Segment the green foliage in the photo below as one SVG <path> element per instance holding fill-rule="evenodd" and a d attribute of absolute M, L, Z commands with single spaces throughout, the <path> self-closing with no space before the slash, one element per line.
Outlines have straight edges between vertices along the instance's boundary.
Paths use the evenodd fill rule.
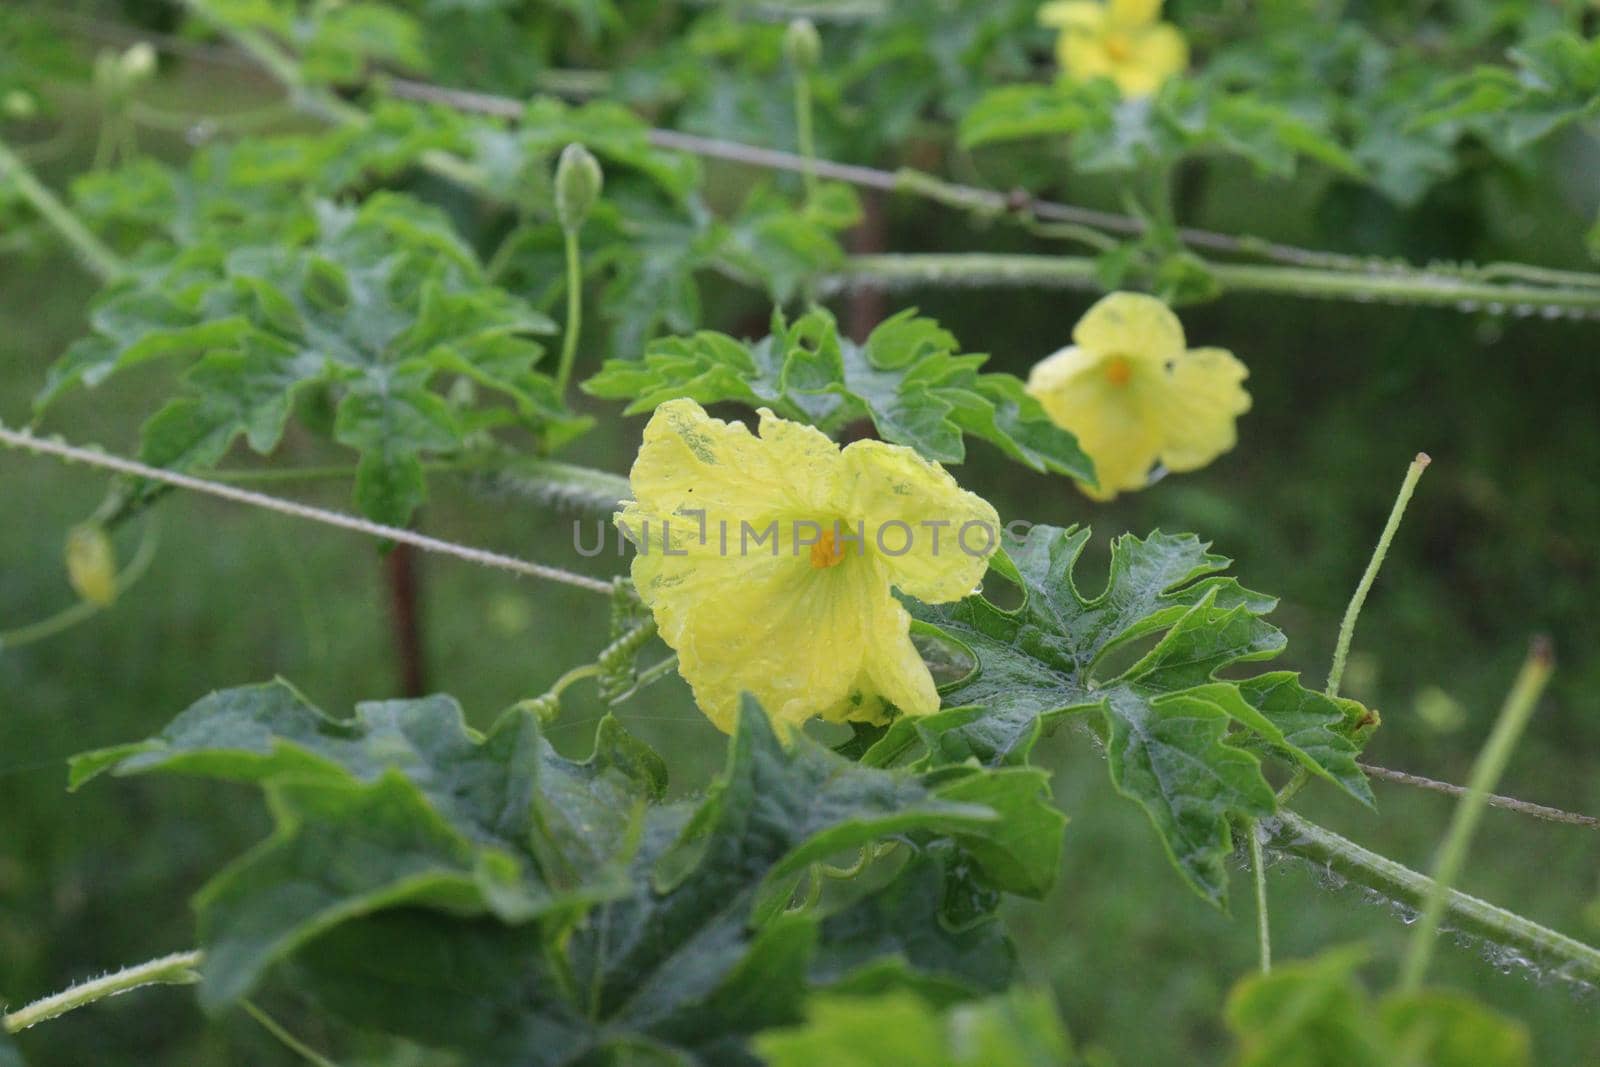
<path fill-rule="evenodd" d="M 1273 672 L 1242 680 L 1219 680 L 1219 671 L 1281 653 L 1285 636 L 1262 618 L 1276 603 L 1219 574 L 1229 563 L 1191 535 L 1124 536 L 1113 542 L 1109 583 L 1098 596 L 1085 597 L 1072 576 L 1090 531 L 1036 525 L 1010 559 L 999 555 L 991 571 L 1023 590 L 1022 606 L 1004 610 L 979 594 L 947 606 L 914 605 L 914 616 L 962 648 L 975 664 L 967 676 L 943 689 L 944 712 L 928 721 L 896 723 L 863 759 L 888 763 L 920 742 L 926 763 L 943 764 L 974 758 L 988 766 L 1024 763 L 1043 730 L 1070 714 L 1092 715 L 1105 746 L 1115 788 L 1144 807 L 1183 878 L 1208 901 L 1225 904 L 1232 819 L 1270 816 L 1277 804 L 1255 752 L 1273 756 L 1328 780 L 1362 803 L 1372 804 L 1371 790 L 1356 762 L 1356 733 L 1367 724 L 1367 712 L 1353 701 L 1335 700 L 1304 688 L 1291 672 Z M 1124 660 L 1159 634 L 1159 640 L 1129 665 Z"/>
<path fill-rule="evenodd" d="M 627 413 L 647 412 L 669 399 L 687 396 L 704 404 L 732 400 L 754 407 L 767 406 L 786 418 L 809 422 L 835 435 L 851 422 L 869 418 L 882 439 L 911 447 L 929 459 L 958 464 L 965 458 L 965 436 L 986 440 L 1016 460 L 1036 470 L 1062 473 L 1092 483 L 1092 465 L 1071 434 L 1055 426 L 1012 374 L 978 372 L 985 356 L 959 354 L 959 342 L 932 320 L 905 310 L 882 323 L 859 345 L 841 335 L 832 315 L 819 307 L 790 323 L 776 314 L 769 337 L 751 344 L 712 331 L 652 343 L 642 361 L 611 360 L 582 387 L 594 396 L 631 400 Z"/>
<path fill-rule="evenodd" d="M 1129 171 L 1170 164 L 1180 158 L 1205 152 L 1218 152 L 1242 157 L 1264 174 L 1288 178 L 1302 157 L 1351 175 L 1360 172 L 1355 159 L 1325 132 L 1294 113 L 1252 94 L 1222 92 L 1202 83 L 1171 81 L 1153 98 L 1122 99 L 1115 86 L 1104 80 L 1086 83 L 1057 82 L 1047 85 L 1004 86 L 988 93 L 962 117 L 961 144 L 968 147 L 1046 136 L 1070 136 L 1073 163 L 1086 172 Z"/>
<path fill-rule="evenodd" d="M 1227 1006 L 1227 1020 L 1241 1044 L 1235 1067 L 1522 1067 L 1532 1063 L 1526 1029 L 1460 994 L 1437 991 L 1391 994 L 1374 1005 L 1356 975 L 1367 954 L 1358 948 L 1334 950 L 1312 960 L 1280 965 L 1270 974 L 1251 977 L 1235 987 Z"/>
<path fill-rule="evenodd" d="M 1541 37 L 1509 52 L 1513 67 L 1483 66 L 1440 87 L 1429 109 L 1416 119 L 1419 126 L 1426 127 L 1446 123 L 1461 123 L 1509 159 L 1566 126 L 1600 115 L 1600 38 L 1587 41 L 1570 32 Z"/>
<path fill-rule="evenodd" d="M 585 430 L 589 422 L 566 410 L 549 377 L 533 369 L 544 350 L 531 336 L 554 332 L 554 324 L 527 304 L 486 283 L 480 265 L 440 213 L 402 196 L 378 194 L 355 210 L 324 202 L 316 206 L 313 228 L 300 239 L 253 247 L 202 244 L 115 284 L 99 301 L 90 319 L 96 333 L 74 346 L 53 369 L 38 404 L 41 408 L 71 385 L 97 385 L 120 371 L 162 357 L 198 358 L 183 375 L 184 390 L 144 425 L 141 453 L 152 464 L 185 470 L 214 465 L 241 435 L 263 455 L 276 448 L 299 397 L 320 392 L 334 412 L 332 437 L 361 454 L 355 496 L 362 513 L 377 521 L 402 525 L 426 497 L 424 459 L 461 453 L 483 435 L 503 426 L 529 430 L 542 450 L 554 449 Z M 491 407 L 478 403 L 480 393 L 501 401 Z"/>
<path fill-rule="evenodd" d="M 14 119 L 30 117 L 42 109 L 44 102 L 40 90 L 51 80 L 74 78 L 87 72 L 82 58 L 59 33 L 33 12 L 8 4 L 0 13 L 0 126 Z"/>
<path fill-rule="evenodd" d="M 1600 92 L 1600 45 L 1566 29 L 1554 30 L 1547 12 L 1536 7 L 1502 12 L 1503 25 L 1475 34 L 1444 26 L 1422 46 L 1414 26 L 1403 43 L 1391 42 L 1374 23 L 1347 19 L 1331 27 L 1315 4 L 1285 3 L 1242 17 L 1219 36 L 1201 69 L 1166 84 L 1153 98 L 1124 100 L 1109 82 L 996 85 L 961 115 L 960 142 L 968 147 L 1039 138 L 1069 138 L 1072 163 L 1085 172 L 1138 170 L 1217 152 L 1244 159 L 1263 175 L 1287 179 L 1301 161 L 1319 164 L 1337 176 L 1368 183 L 1400 205 L 1415 205 L 1434 187 L 1472 165 L 1472 137 L 1489 145 L 1504 162 L 1522 170 L 1530 145 L 1595 114 Z M 1506 51 L 1511 65 L 1482 65 L 1484 40 L 1509 28 L 1523 32 L 1522 42 Z"/>
<path fill-rule="evenodd" d="M 210 20 L 231 30 L 269 34 L 291 45 L 299 55 L 302 75 L 312 82 L 337 84 L 355 82 L 367 73 L 370 64 L 385 64 L 420 70 L 429 66 L 421 29 L 416 20 L 394 5 L 362 1 L 331 4 L 282 0 L 201 0 L 195 5 Z"/>
<path fill-rule="evenodd" d="M 915 1064 L 921 1067 L 1064 1067 L 1077 1062 L 1049 996 L 1016 990 L 1004 995 L 941 1009 L 909 993 L 892 993 L 877 997 L 818 996 L 809 1005 L 805 1026 L 771 1031 L 758 1036 L 754 1044 L 769 1067 L 878 1067 L 889 1064 Z"/>
<path fill-rule="evenodd" d="M 205 697 L 152 740 L 79 756 L 73 763 L 74 787 L 102 774 L 177 773 L 258 784 L 278 824 L 274 835 L 212 880 L 196 899 L 203 949 L 201 999 L 214 1007 L 250 994 L 275 964 L 288 964 L 298 985 L 356 1023 L 490 1059 L 556 1064 L 626 1048 L 647 1049 L 680 1063 L 738 1062 L 741 1035 L 794 1019 L 807 987 L 910 985 L 957 996 L 1002 988 L 1010 979 L 1013 952 L 991 915 L 1003 891 L 1037 895 L 1049 886 L 1059 861 L 1062 818 L 1048 803 L 1046 776 L 1024 768 L 987 772 L 971 767 L 916 773 L 855 765 L 803 736 L 783 745 L 753 702 L 744 708 L 723 774 L 700 801 L 662 803 L 666 769 L 657 756 L 607 717 L 599 727 L 593 756 L 579 763 L 556 754 L 532 715 L 514 708 L 484 737 L 465 727 L 460 708 L 447 697 L 360 704 L 352 721 L 331 720 L 282 682 Z M 909 854 L 900 865 L 872 864 L 831 899 L 789 907 L 812 865 L 887 839 Z"/>
<path fill-rule="evenodd" d="M 13 1040 L 3 1026 L 0 1026 L 0 1067 L 25 1067 L 25 1063 Z"/>

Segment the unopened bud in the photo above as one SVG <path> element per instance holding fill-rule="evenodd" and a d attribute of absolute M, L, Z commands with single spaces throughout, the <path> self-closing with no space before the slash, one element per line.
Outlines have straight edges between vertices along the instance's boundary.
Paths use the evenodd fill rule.
<path fill-rule="evenodd" d="M 122 55 L 120 61 L 122 72 L 129 82 L 137 82 L 150 76 L 156 70 L 157 56 L 153 47 L 148 42 L 139 42 L 128 48 Z"/>
<path fill-rule="evenodd" d="M 784 50 L 789 63 L 801 72 L 807 72 L 815 68 L 821 59 L 822 46 L 820 36 L 815 26 L 809 19 L 801 18 L 793 21 L 789 24 L 784 40 Z"/>
<path fill-rule="evenodd" d="M 114 548 L 104 529 L 97 524 L 87 523 L 73 528 L 68 535 L 65 552 L 65 558 L 69 581 L 72 587 L 83 600 L 104 607 L 112 603 L 116 597 L 116 568 Z"/>
<path fill-rule="evenodd" d="M 563 229 L 572 232 L 580 229 L 593 209 L 601 194 L 604 182 L 603 170 L 597 160 L 582 144 L 572 143 L 562 152 L 556 169 L 555 186 L 555 198 L 557 218 Z"/>
<path fill-rule="evenodd" d="M 0 101 L 0 112 L 7 118 L 17 120 L 26 120 L 35 117 L 38 111 L 38 104 L 34 97 L 23 89 L 13 89 L 6 93 Z"/>

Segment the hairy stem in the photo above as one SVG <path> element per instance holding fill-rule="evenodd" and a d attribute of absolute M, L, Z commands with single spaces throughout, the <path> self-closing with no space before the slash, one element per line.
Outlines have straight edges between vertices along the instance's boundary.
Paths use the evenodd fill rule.
<path fill-rule="evenodd" d="M 1535 708 L 1553 670 L 1553 657 L 1547 641 L 1536 640 L 1507 698 L 1489 738 L 1476 760 L 1466 795 L 1456 809 L 1436 865 L 1433 885 L 1402 966 L 1399 988 L 1409 993 L 1419 988 L 1426 973 L 1447 905 L 1446 895 L 1463 868 L 1488 795 L 1499 780 L 1520 737 Z"/>
<path fill-rule="evenodd" d="M 1468 312 L 1536 312 L 1544 310 L 1581 317 L 1600 317 L 1600 291 L 1594 288 L 1499 284 L 1410 269 L 1367 275 L 1298 267 L 1210 262 L 1206 267 L 1224 288 L 1236 291 L 1452 307 Z M 1093 259 L 1019 254 L 955 253 L 947 254 L 900 254 L 850 257 L 844 269 L 824 279 L 824 288 L 838 289 L 861 284 L 1100 288 Z"/>
<path fill-rule="evenodd" d="M 61 200 L 33 174 L 27 165 L 0 139 L 0 183 L 10 182 L 28 203 L 69 245 L 80 262 L 102 281 L 108 281 L 122 273 L 126 269 L 119 256 L 97 238 Z"/>
<path fill-rule="evenodd" d="M 0 1019 L 6 1031 L 15 1033 L 98 1001 L 144 986 L 156 984 L 190 984 L 198 980 L 196 969 L 201 962 L 202 952 L 194 951 L 176 953 L 77 984 L 61 992 L 26 1005 Z"/>
<path fill-rule="evenodd" d="M 1399 527 L 1419 479 L 1432 460 L 1426 453 L 1418 453 L 1408 469 L 1368 564 L 1352 596 L 1342 620 L 1325 689 L 1328 696 L 1337 696 L 1346 664 L 1348 653 L 1359 616 Z"/>
<path fill-rule="evenodd" d="M 1410 907 L 1421 908 L 1434 891 L 1435 882 L 1431 878 L 1288 811 L 1282 811 L 1275 820 L 1263 823 L 1273 829 L 1266 847 L 1281 853 L 1296 856 L 1358 885 L 1371 889 L 1384 897 Z M 1575 982 L 1600 985 L 1600 950 L 1497 906 L 1451 888 L 1441 893 L 1446 921 L 1454 928 L 1520 952 L 1527 957 L 1555 967 L 1556 976 Z"/>
<path fill-rule="evenodd" d="M 613 583 L 498 553 L 422 535 L 412 531 L 223 484 L 52 440 L 48 440 L 0 426 L 0 444 L 120 473 L 347 530 L 449 556 L 482 566 L 569 585 L 610 596 L 615 592 Z"/>

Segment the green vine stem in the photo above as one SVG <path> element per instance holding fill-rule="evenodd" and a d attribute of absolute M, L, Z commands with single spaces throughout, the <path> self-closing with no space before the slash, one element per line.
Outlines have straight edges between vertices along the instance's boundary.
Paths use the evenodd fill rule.
<path fill-rule="evenodd" d="M 1256 896 L 1259 969 L 1263 974 L 1270 973 L 1272 965 L 1272 953 L 1265 864 L 1259 825 L 1253 819 L 1244 828 L 1248 836 L 1250 859 Z"/>
<path fill-rule="evenodd" d="M 1269 833 L 1266 847 L 1276 852 L 1296 856 L 1351 883 L 1370 889 L 1386 898 L 1407 907 L 1421 909 L 1435 891 L 1433 879 L 1290 812 L 1285 811 L 1261 824 Z M 1512 912 L 1452 888 L 1439 893 L 1444 903 L 1444 918 L 1453 928 L 1509 949 L 1555 969 L 1556 976 L 1569 981 L 1600 986 L 1600 950 Z"/>
<path fill-rule="evenodd" d="M 1432 461 L 1426 452 L 1419 452 L 1408 468 L 1387 520 L 1365 570 L 1351 598 L 1341 623 L 1325 689 L 1326 694 L 1333 697 L 1338 695 L 1356 625 L 1363 607 L 1400 525 L 1420 478 Z"/>
<path fill-rule="evenodd" d="M 1447 905 L 1446 895 L 1462 871 L 1488 795 L 1496 785 L 1549 680 L 1555 662 L 1548 640 L 1536 639 L 1498 717 L 1489 738 L 1475 762 L 1466 795 L 1457 806 L 1436 865 L 1433 886 L 1402 965 L 1399 984 L 1402 991 L 1413 992 L 1420 987 L 1427 970 Z"/>
<path fill-rule="evenodd" d="M 1495 284 L 1417 270 L 1365 276 L 1332 270 L 1280 266 L 1207 262 L 1206 269 L 1225 290 L 1351 300 L 1452 307 L 1473 312 L 1532 314 L 1541 312 L 1586 317 L 1600 316 L 1600 291 L 1593 288 Z M 850 257 L 844 269 L 824 279 L 823 290 L 840 289 L 864 284 L 948 286 L 988 286 L 1101 288 L 1095 259 L 1019 254 L 957 253 L 953 254 L 887 254 Z"/>
<path fill-rule="evenodd" d="M 296 1037 L 274 1018 L 250 1000 L 242 1000 L 241 1006 L 258 1024 L 288 1049 L 315 1067 L 338 1067 L 335 1063 L 312 1048 Z"/>
<path fill-rule="evenodd" d="M 122 274 L 125 268 L 119 256 L 97 238 L 65 204 L 47 187 L 36 176 L 4 141 L 0 139 L 0 183 L 10 182 L 28 203 L 69 245 L 82 265 L 104 282 Z"/>
<path fill-rule="evenodd" d="M 98 1001 L 144 986 L 158 984 L 191 984 L 198 981 L 197 969 L 202 959 L 202 952 L 196 950 L 172 954 L 74 985 L 63 991 L 34 1002 L 0 1018 L 6 1032 L 15 1033 Z"/>
<path fill-rule="evenodd" d="M 531 499 L 543 506 L 575 511 L 609 515 L 631 496 L 631 489 L 627 478 L 611 473 L 553 460 L 516 455 L 507 455 L 498 458 L 477 476 L 489 491 L 502 491 Z"/>

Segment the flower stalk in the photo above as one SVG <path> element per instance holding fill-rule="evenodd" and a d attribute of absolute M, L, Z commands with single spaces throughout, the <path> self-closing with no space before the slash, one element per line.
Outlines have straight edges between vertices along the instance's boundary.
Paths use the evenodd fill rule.
<path fill-rule="evenodd" d="M 1469 848 L 1483 812 L 1487 796 L 1494 789 L 1549 680 L 1554 666 L 1553 654 L 1547 640 L 1536 639 L 1498 717 L 1494 729 L 1474 765 L 1466 796 L 1459 802 L 1438 859 L 1431 891 L 1403 962 L 1399 984 L 1402 991 L 1413 992 L 1421 987 L 1448 904 L 1447 894 L 1464 867 Z"/>
<path fill-rule="evenodd" d="M 38 179 L 23 161 L 4 141 L 0 139 L 0 183 L 11 183 L 34 211 L 66 241 L 82 265 L 103 281 L 109 281 L 122 273 L 125 268 L 120 258 L 85 226 L 75 213 Z"/>

